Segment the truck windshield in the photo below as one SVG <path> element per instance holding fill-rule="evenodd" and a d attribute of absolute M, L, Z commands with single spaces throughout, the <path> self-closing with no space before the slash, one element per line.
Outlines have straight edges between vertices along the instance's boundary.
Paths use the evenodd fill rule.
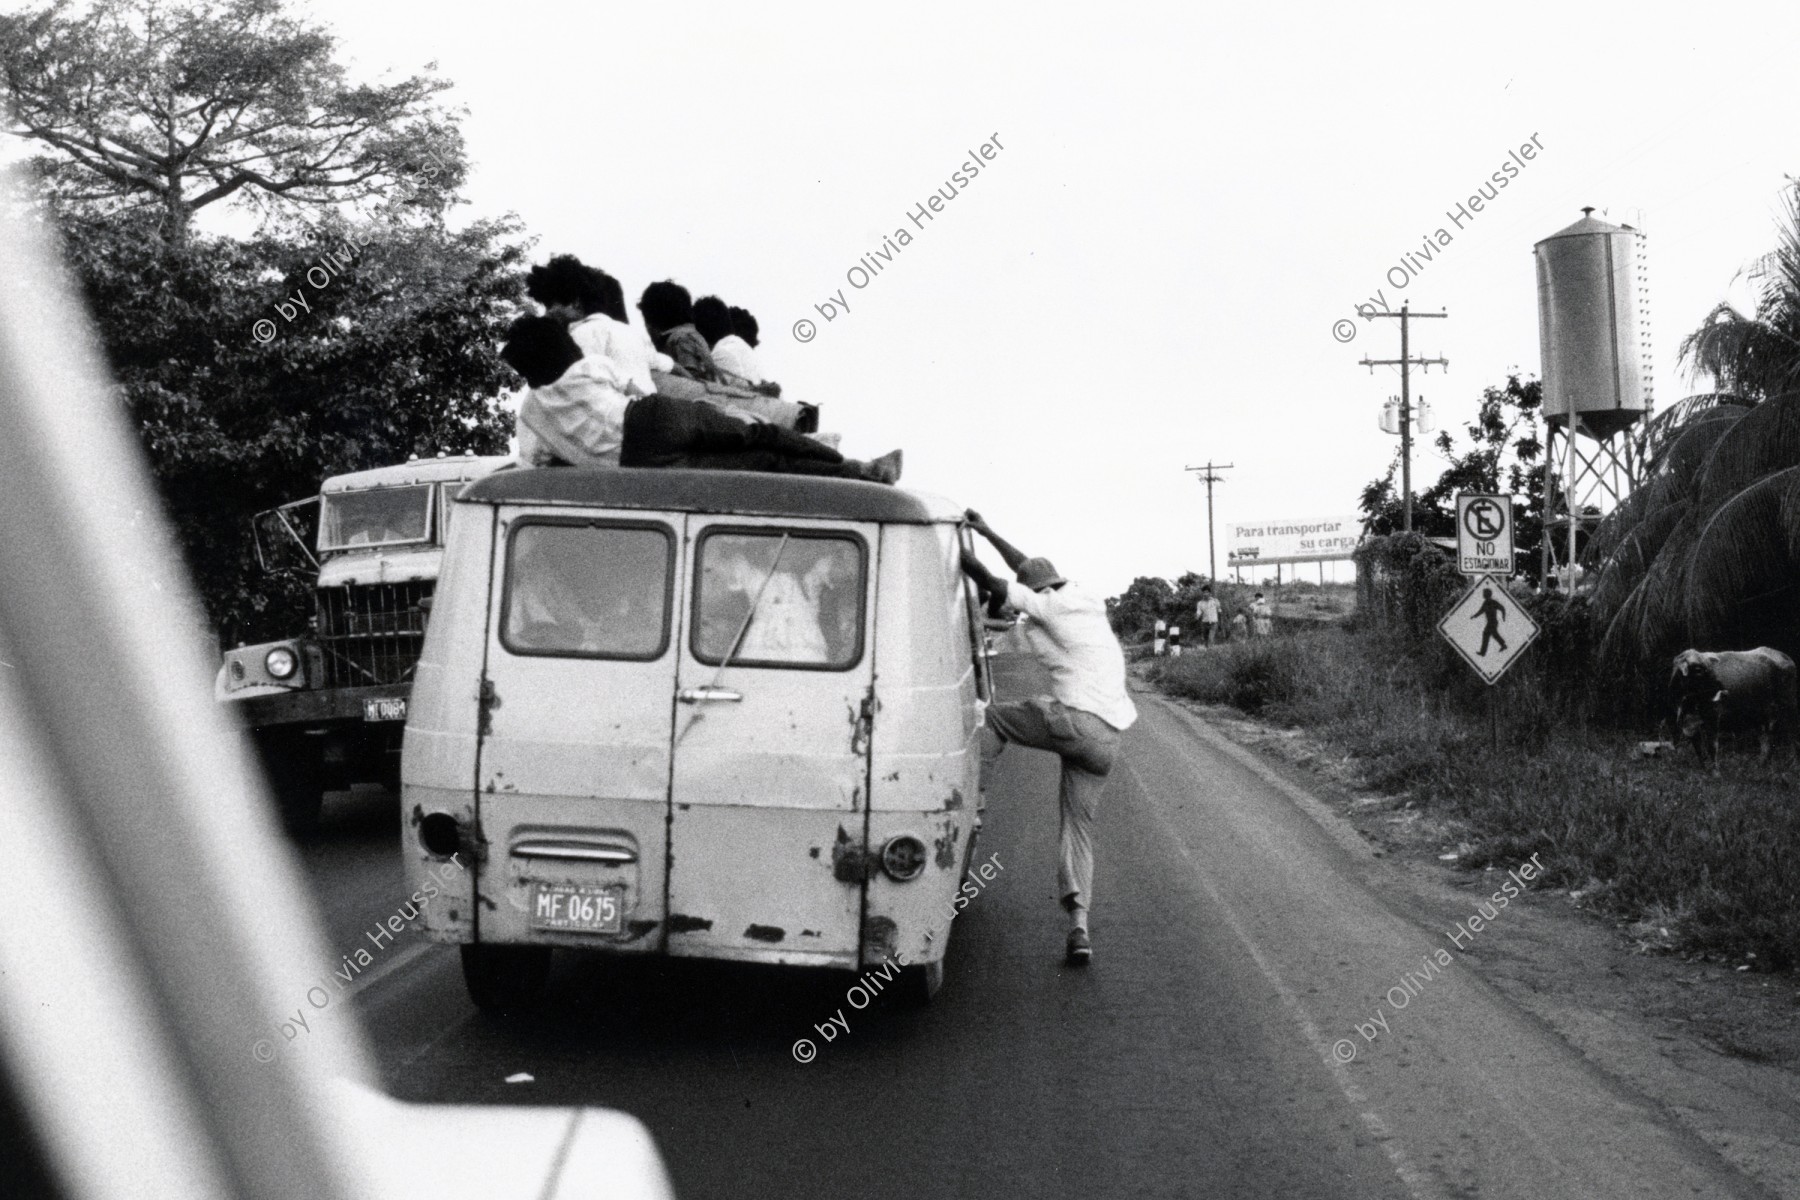
<path fill-rule="evenodd" d="M 431 540 L 431 513 L 433 488 L 430 484 L 355 492 L 332 493 L 323 496 L 318 549 L 330 551 L 376 546 L 426 542 Z"/>

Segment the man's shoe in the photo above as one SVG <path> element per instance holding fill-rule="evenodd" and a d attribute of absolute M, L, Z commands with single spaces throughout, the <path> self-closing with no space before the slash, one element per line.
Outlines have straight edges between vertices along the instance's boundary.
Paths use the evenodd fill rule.
<path fill-rule="evenodd" d="M 1088 931 L 1078 928 L 1070 931 L 1067 939 L 1066 958 L 1071 965 L 1087 965 L 1092 958 L 1092 949 Z"/>

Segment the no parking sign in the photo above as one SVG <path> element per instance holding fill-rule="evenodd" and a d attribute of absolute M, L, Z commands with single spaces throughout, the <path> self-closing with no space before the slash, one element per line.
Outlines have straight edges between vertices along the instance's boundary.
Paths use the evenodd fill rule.
<path fill-rule="evenodd" d="M 1456 499 L 1456 514 L 1459 572 L 1470 575 L 1493 575 L 1503 579 L 1513 575 L 1514 534 L 1511 496 L 1501 495 L 1459 494 Z"/>

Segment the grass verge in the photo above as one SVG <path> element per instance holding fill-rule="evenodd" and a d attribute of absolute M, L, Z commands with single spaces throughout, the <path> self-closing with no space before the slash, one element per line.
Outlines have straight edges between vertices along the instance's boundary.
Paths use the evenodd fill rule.
<path fill-rule="evenodd" d="M 1232 707 L 1286 725 L 1303 727 L 1355 761 L 1368 787 L 1408 795 L 1420 806 L 1464 819 L 1479 839 L 1463 865 L 1509 864 L 1540 850 L 1555 883 L 1583 889 L 1584 901 L 1640 926 L 1651 945 L 1734 956 L 1751 954 L 1764 969 L 1792 969 L 1800 960 L 1800 821 L 1793 753 L 1778 751 L 1766 768 L 1750 753 L 1729 754 L 1719 778 L 1684 757 L 1636 758 L 1635 735 L 1556 720 L 1526 677 L 1504 679 L 1491 696 L 1466 668 L 1429 645 L 1339 627 L 1221 647 L 1151 664 L 1151 679 L 1171 695 Z"/>

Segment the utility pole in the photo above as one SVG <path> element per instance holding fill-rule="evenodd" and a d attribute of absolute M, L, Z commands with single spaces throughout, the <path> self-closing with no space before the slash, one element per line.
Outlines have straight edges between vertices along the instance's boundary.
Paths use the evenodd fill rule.
<path fill-rule="evenodd" d="M 1234 468 L 1234 464 L 1215 464 L 1210 462 L 1201 467 L 1187 467 L 1183 470 L 1196 473 L 1198 479 L 1205 484 L 1207 491 L 1209 564 L 1208 582 L 1217 582 L 1216 565 L 1216 553 L 1214 545 L 1213 500 L 1213 485 L 1224 480 L 1215 472 Z"/>
<path fill-rule="evenodd" d="M 1411 443 L 1410 366 L 1416 364 L 1424 368 L 1434 365 L 1447 366 L 1447 360 L 1441 357 L 1431 359 L 1413 358 L 1410 354 L 1409 319 L 1430 318 L 1439 319 L 1447 317 L 1447 312 L 1411 314 L 1407 302 L 1399 312 L 1364 313 L 1365 318 L 1375 316 L 1396 318 L 1400 321 L 1401 341 L 1401 357 L 1396 360 L 1372 360 L 1366 357 L 1360 361 L 1372 370 L 1375 365 L 1398 365 L 1401 369 L 1402 390 L 1400 410 L 1404 507 L 1403 528 L 1405 532 L 1412 532 L 1412 491 L 1410 469 Z"/>

